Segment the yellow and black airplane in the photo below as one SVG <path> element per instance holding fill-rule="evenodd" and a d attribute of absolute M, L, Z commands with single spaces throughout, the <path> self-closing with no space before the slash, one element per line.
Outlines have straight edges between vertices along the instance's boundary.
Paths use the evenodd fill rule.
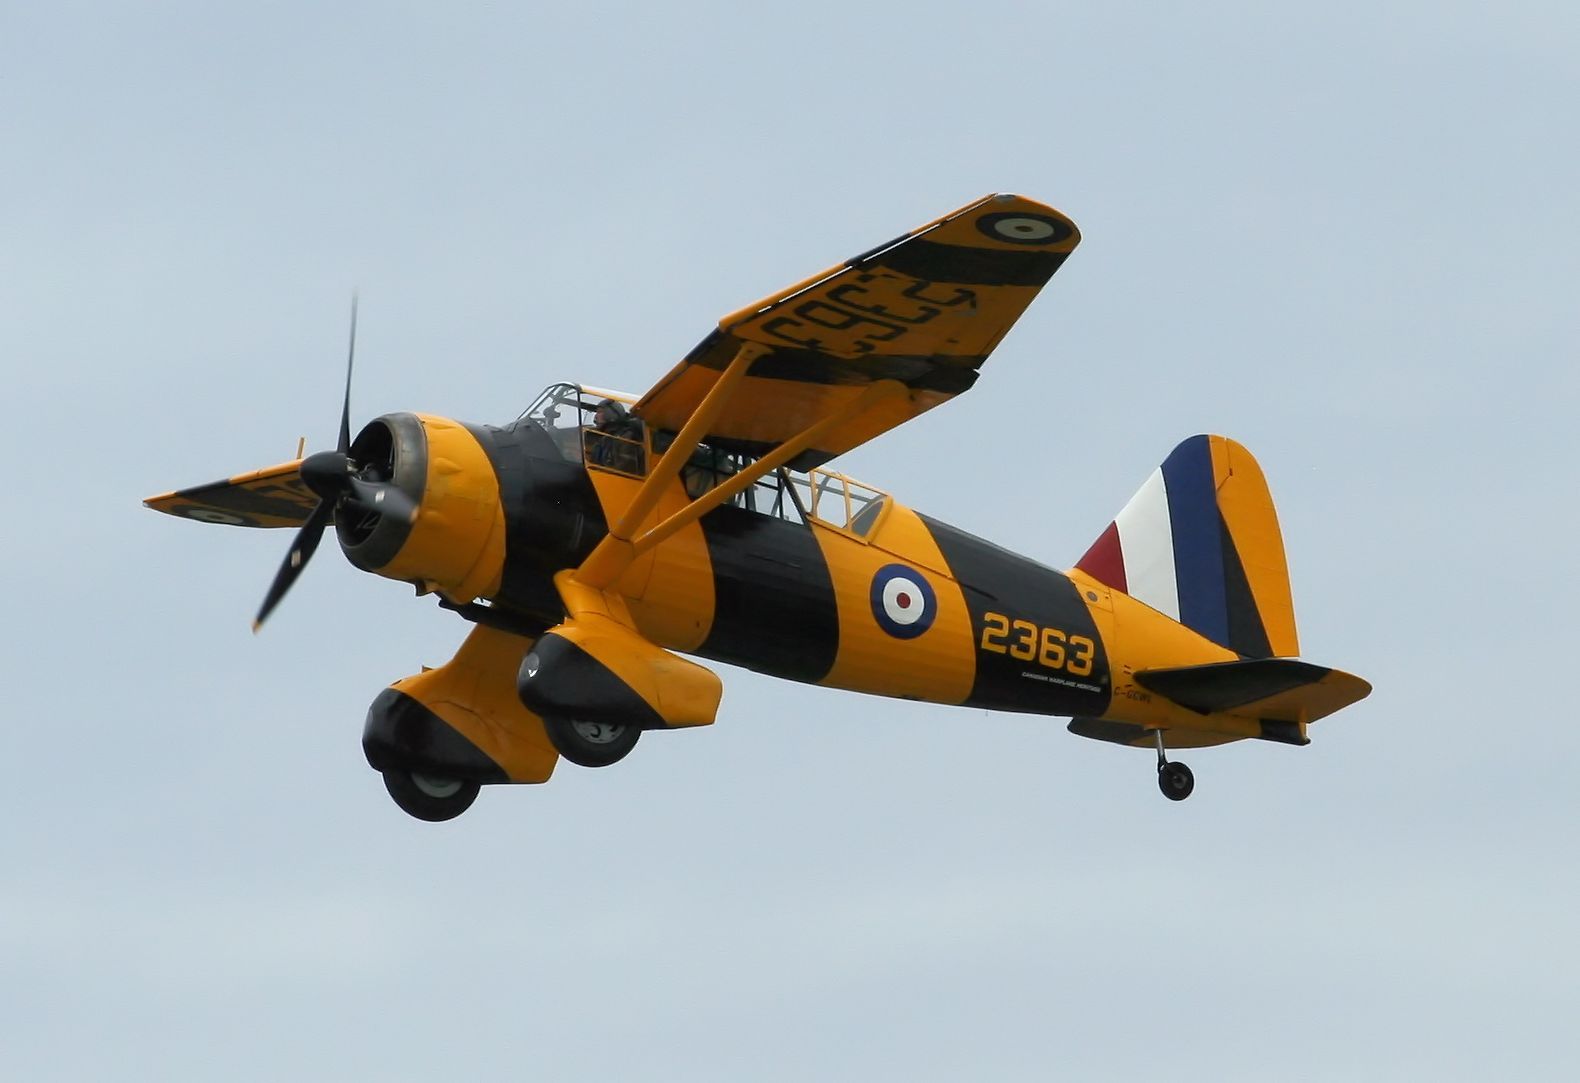
<path fill-rule="evenodd" d="M 1304 746 L 1309 723 L 1368 695 L 1370 685 L 1353 675 L 1301 661 L 1281 534 L 1263 473 L 1247 449 L 1221 436 L 1196 435 L 1176 447 L 1070 571 L 1060 572 L 905 507 L 886 493 L 824 468 L 831 459 L 971 388 L 987 356 L 1079 242 L 1079 230 L 1059 211 L 1018 196 L 993 194 L 733 313 L 640 399 L 569 383 L 552 385 L 514 422 L 496 427 L 407 412 L 378 417 L 350 439 L 348 381 L 337 449 L 145 501 L 150 508 L 202 522 L 301 529 L 256 618 L 260 624 L 294 581 L 332 521 L 342 550 L 356 567 L 411 584 L 476 625 L 449 663 L 394 682 L 370 706 L 362 744 L 399 807 L 422 820 L 448 820 L 468 808 L 484 783 L 544 783 L 561 756 L 583 766 L 611 765 L 630 753 L 642 732 L 712 724 L 722 682 L 688 654 L 793 680 L 893 697 L 1070 718 L 1073 734 L 1157 751 L 1159 787 L 1173 801 L 1189 796 L 1194 777 L 1165 751 L 1252 738 Z"/>

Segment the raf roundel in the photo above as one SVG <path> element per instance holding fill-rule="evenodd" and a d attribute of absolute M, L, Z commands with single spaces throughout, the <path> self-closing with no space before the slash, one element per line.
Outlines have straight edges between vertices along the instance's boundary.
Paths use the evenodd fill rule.
<path fill-rule="evenodd" d="M 982 216 L 975 222 L 979 231 L 992 238 L 1017 244 L 1038 246 L 1055 244 L 1069 239 L 1072 233 L 1068 224 L 1050 216 L 1025 213 L 997 213 Z"/>
<path fill-rule="evenodd" d="M 937 600 L 933 589 L 922 574 L 904 565 L 890 564 L 879 569 L 872 580 L 871 601 L 873 614 L 880 627 L 887 633 L 897 638 L 908 639 L 920 636 L 930 628 L 937 613 Z"/>
<path fill-rule="evenodd" d="M 224 511 L 208 508 L 175 506 L 170 510 L 173 514 L 200 522 L 223 525 L 244 526 L 256 526 L 255 522 L 247 517 Z"/>

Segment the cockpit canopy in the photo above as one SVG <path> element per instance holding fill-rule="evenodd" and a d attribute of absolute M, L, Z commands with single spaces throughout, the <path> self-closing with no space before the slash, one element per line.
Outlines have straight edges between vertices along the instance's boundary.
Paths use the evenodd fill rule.
<path fill-rule="evenodd" d="M 645 426 L 628 414 L 637 399 L 627 394 L 570 383 L 558 383 L 546 388 L 518 418 L 513 427 L 531 424 L 545 431 L 562 457 L 571 461 L 612 468 L 617 472 L 640 477 L 646 474 L 646 445 Z M 613 425 L 600 426 L 597 411 L 601 403 L 614 403 L 619 416 Z"/>
<path fill-rule="evenodd" d="M 572 383 L 557 383 L 546 388 L 512 426 L 533 425 L 545 431 L 564 460 L 585 464 L 589 468 L 641 479 L 670 445 L 676 434 L 662 430 L 654 431 L 629 413 L 637 401 L 636 396 Z M 729 501 L 732 506 L 798 523 L 816 522 L 859 538 L 868 538 L 878 525 L 887 502 L 886 494 L 838 473 L 816 469 L 804 472 L 781 468 L 762 477 Z M 700 443 L 680 472 L 688 495 L 695 500 L 753 464 L 757 457 Z M 599 405 L 614 402 L 619 409 L 598 417 Z"/>

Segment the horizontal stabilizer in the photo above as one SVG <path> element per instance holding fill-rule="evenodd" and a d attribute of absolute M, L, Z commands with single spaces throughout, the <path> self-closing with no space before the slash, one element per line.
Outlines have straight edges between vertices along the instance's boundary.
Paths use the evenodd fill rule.
<path fill-rule="evenodd" d="M 1141 724 L 1097 718 L 1075 717 L 1068 723 L 1067 730 L 1078 736 L 1110 743 L 1141 748 L 1152 748 L 1155 744 L 1154 730 Z M 1205 730 L 1190 730 L 1175 727 L 1167 730 L 1167 744 L 1170 749 L 1195 748 L 1219 745 L 1242 739 L 1242 735 L 1218 733 Z M 1278 737 L 1264 735 L 1266 739 L 1279 740 Z M 1304 740 L 1284 743 L 1305 744 Z"/>
<path fill-rule="evenodd" d="M 1265 720 L 1309 723 L 1362 699 L 1372 691 L 1368 682 L 1345 672 L 1288 658 L 1270 658 L 1141 671 L 1134 676 L 1139 685 L 1201 715 L 1220 713 Z"/>

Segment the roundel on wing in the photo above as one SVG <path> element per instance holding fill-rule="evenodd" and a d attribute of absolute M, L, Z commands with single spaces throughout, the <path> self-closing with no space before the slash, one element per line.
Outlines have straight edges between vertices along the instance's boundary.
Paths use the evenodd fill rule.
<path fill-rule="evenodd" d="M 256 522 L 247 516 L 211 508 L 178 505 L 169 509 L 175 515 L 204 523 L 224 525 L 245 526 L 257 526 Z"/>
<path fill-rule="evenodd" d="M 871 590 L 871 605 L 876 622 L 885 632 L 897 638 L 908 639 L 920 636 L 931 626 L 936 616 L 937 602 L 933 589 L 922 574 L 905 565 L 891 564 L 879 569 L 874 575 Z"/>
<path fill-rule="evenodd" d="M 1068 240 L 1072 234 L 1069 224 L 1051 216 L 1020 212 L 987 214 L 977 219 L 976 224 L 979 231 L 994 239 L 1022 245 L 1042 246 L 1055 244 Z"/>

